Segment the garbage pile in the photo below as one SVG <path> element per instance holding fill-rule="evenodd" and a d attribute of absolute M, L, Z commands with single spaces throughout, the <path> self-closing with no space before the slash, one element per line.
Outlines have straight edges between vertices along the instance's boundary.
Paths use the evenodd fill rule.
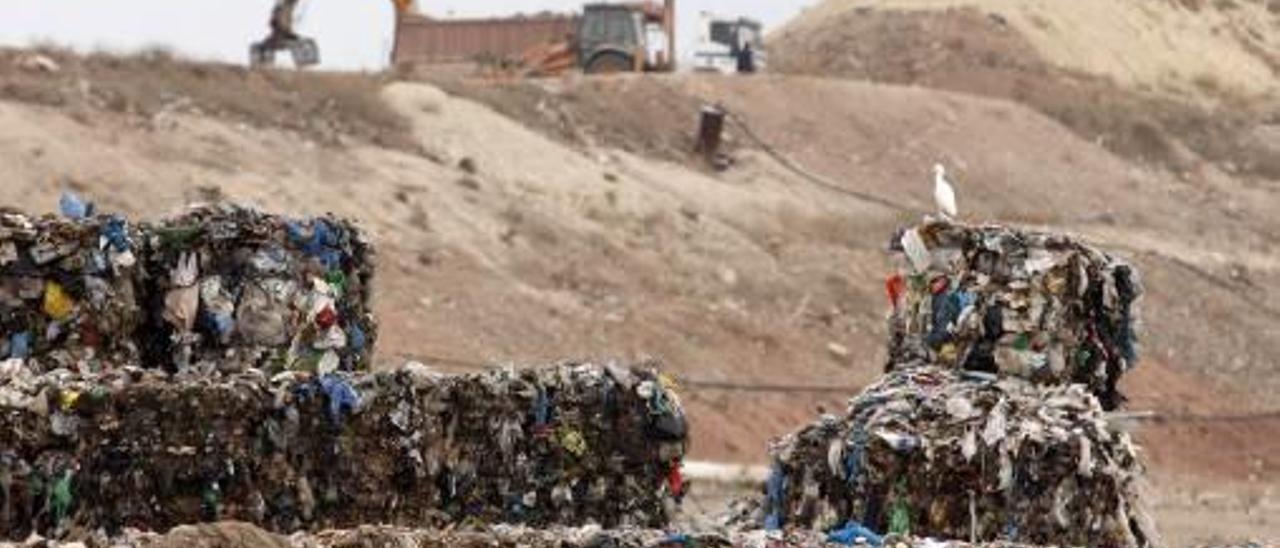
<path fill-rule="evenodd" d="M 686 489 L 680 472 L 688 431 L 674 383 L 647 367 L 577 364 L 530 370 L 507 369 L 462 376 L 439 376 L 414 363 L 391 373 L 314 375 L 287 372 L 268 379 L 259 369 L 228 375 L 177 374 L 130 366 L 88 376 L 64 371 L 37 376 L 17 359 L 0 362 L 0 539 L 22 539 L 35 532 L 55 539 L 70 530 L 101 530 L 113 535 L 128 527 L 162 531 L 178 525 L 220 520 L 246 521 L 279 532 L 351 527 L 372 522 L 432 528 L 455 523 L 512 523 L 532 526 L 598 524 L 608 527 L 662 527 Z"/>
<path fill-rule="evenodd" d="M 799 431 L 775 441 L 770 451 L 774 462 L 761 504 L 749 520 L 770 529 L 793 527 L 849 531 L 850 536 L 893 534 L 1053 545 L 1135 547 L 1157 545 L 1156 534 L 1139 500 L 1139 482 L 1143 471 L 1129 434 L 1109 430 L 1101 404 L 1081 385 L 1038 385 L 1018 377 L 1004 377 L 913 362 L 903 363 L 851 401 L 845 417 L 826 416 Z"/>
<path fill-rule="evenodd" d="M 258 367 L 269 371 L 304 370 L 321 374 L 366 369 L 376 331 L 369 307 L 373 263 L 371 247 L 352 223 L 328 215 L 298 222 L 233 205 L 204 206 L 142 228 L 147 241 L 146 266 L 151 282 L 147 297 L 148 323 L 146 347 L 155 360 L 177 370 Z"/>
<path fill-rule="evenodd" d="M 136 299 L 142 276 L 137 254 L 138 232 L 122 218 L 111 216 L 95 216 L 80 203 L 63 205 L 78 205 L 69 217 L 47 216 L 36 218 L 12 211 L 0 211 L 0 359 L 38 358 L 49 367 L 91 370 L 102 367 L 103 363 L 136 361 L 140 355 L 132 335 L 143 318 Z"/>
<path fill-rule="evenodd" d="M 1026 231 L 998 225 L 972 226 L 928 218 L 921 225 L 904 230 L 890 245 L 905 258 L 903 271 L 890 276 L 885 287 L 892 307 L 889 367 L 918 358 L 965 370 L 996 372 L 1053 384 L 1078 383 L 1087 385 L 1109 411 L 1124 402 L 1116 387 L 1122 375 L 1137 363 L 1136 302 L 1143 292 L 1137 271 L 1127 263 L 1068 236 Z"/>
<path fill-rule="evenodd" d="M 784 534 L 762 531 L 724 531 L 693 533 L 669 532 L 652 529 L 605 530 L 595 526 L 536 529 L 520 526 L 467 527 L 445 530 L 417 529 L 369 525 L 353 529 L 308 533 L 300 532 L 287 537 L 273 535 L 243 523 L 219 523 L 177 528 L 165 534 L 147 533 L 131 530 L 114 539 L 90 538 L 85 545 L 92 547 L 136 546 L 141 548 L 171 546 L 221 546 L 234 540 L 241 544 L 287 546 L 298 548 L 327 548 L 366 546 L 411 546 L 421 548 L 485 548 L 498 547 L 557 548 L 682 548 L 686 547 L 797 548 L 843 546 L 850 545 L 827 535 L 809 531 L 795 531 Z M 979 545 L 956 542 L 941 543 L 934 539 L 890 539 L 887 545 L 905 548 L 967 548 L 971 546 L 1014 548 L 1018 546 L 1010 543 L 996 543 Z M 40 546 L 39 540 L 29 540 L 24 546 Z"/>

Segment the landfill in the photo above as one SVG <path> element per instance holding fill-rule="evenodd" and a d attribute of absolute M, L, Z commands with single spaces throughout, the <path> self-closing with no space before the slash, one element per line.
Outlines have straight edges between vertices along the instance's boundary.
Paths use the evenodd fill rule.
<path fill-rule="evenodd" d="M 889 367 L 921 358 L 959 369 L 1012 375 L 1052 384 L 1079 383 L 1088 386 L 1108 411 L 1120 407 L 1124 400 L 1117 387 L 1122 375 L 1137 364 L 1138 301 L 1143 291 L 1137 270 L 1124 261 L 1066 235 L 1028 231 L 1000 225 L 969 225 L 927 217 L 921 224 L 901 231 L 890 244 L 904 266 L 886 280 L 886 292 L 891 305 Z"/>
<path fill-rule="evenodd" d="M 367 525 L 352 529 L 300 532 L 287 536 L 272 534 L 247 524 L 235 522 L 182 526 L 163 534 L 129 529 L 112 538 L 97 533 L 79 542 L 90 548 L 126 546 L 144 548 L 222 546 L 230 544 L 298 548 L 326 548 L 382 546 L 409 546 L 421 548 L 484 548 L 499 547 L 554 548 L 682 548 L 686 547 L 797 548 L 850 546 L 854 545 L 831 535 L 810 531 L 792 531 L 785 534 L 760 530 L 720 530 L 694 533 L 638 528 L 608 530 L 597 526 L 534 528 L 501 524 L 489 526 L 470 526 L 448 529 L 422 529 L 377 525 Z M 945 542 L 924 538 L 890 537 L 883 544 L 895 548 L 1019 548 L 1024 545 L 1010 543 L 984 543 Z M 34 548 L 45 546 L 43 537 L 32 537 L 18 546 Z"/>
<path fill-rule="evenodd" d="M 569 363 L 536 369 L 502 369 L 461 376 L 442 376 L 415 362 L 389 372 L 321 375 L 290 371 L 269 378 L 259 369 L 212 375 L 124 366 L 91 375 L 62 370 L 38 376 L 18 358 L 0 364 L 0 539 L 21 540 L 33 534 L 62 539 L 70 531 L 99 531 L 116 536 L 127 528 L 161 531 L 180 525 L 222 520 L 246 521 L 275 532 L 348 528 L 370 523 L 419 527 L 503 523 L 533 526 L 598 524 L 604 527 L 663 527 L 686 492 L 680 470 L 689 434 L 674 382 L 647 364 L 635 365 Z"/>
<path fill-rule="evenodd" d="M 140 353 L 132 335 L 144 317 L 136 301 L 142 278 L 138 252 L 139 235 L 134 227 L 118 216 L 94 215 L 90 206 L 74 198 L 64 200 L 62 218 L 50 215 L 35 217 L 14 211 L 0 210 L 0 360 L 36 358 L 49 366 L 89 371 L 101 368 L 106 363 L 137 362 Z"/>
<path fill-rule="evenodd" d="M 776 440 L 770 449 L 773 465 L 761 499 L 744 510 L 739 520 L 768 529 L 808 528 L 825 531 L 847 528 L 852 536 L 911 535 L 953 539 L 1110 547 L 1139 547 L 1160 545 L 1141 498 L 1143 468 L 1129 434 L 1110 429 L 1100 402 L 1081 385 L 1040 385 L 1019 377 L 964 371 L 922 362 L 902 363 L 851 401 L 845 416 L 826 415 L 797 432 Z"/>
<path fill-rule="evenodd" d="M 328 215 L 298 221 L 233 204 L 198 206 L 178 216 L 142 225 L 147 244 L 145 263 L 150 283 L 146 293 L 147 327 L 143 344 L 150 361 L 172 370 L 238 370 L 251 367 L 272 371 L 303 370 L 320 374 L 367 369 L 377 331 L 369 307 L 373 271 L 372 248 L 353 223 Z"/>

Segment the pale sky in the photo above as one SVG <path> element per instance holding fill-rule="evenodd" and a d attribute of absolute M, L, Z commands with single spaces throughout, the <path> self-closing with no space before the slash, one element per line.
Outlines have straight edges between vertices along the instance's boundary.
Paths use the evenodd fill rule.
<path fill-rule="evenodd" d="M 0 45 L 23 46 L 43 42 L 73 47 L 82 51 L 102 50 L 128 51 L 160 44 L 191 58 L 245 63 L 249 44 L 265 36 L 267 17 L 274 0 L 0 0 Z M 300 32 L 320 41 L 324 69 L 376 69 L 385 66 L 392 45 L 393 17 L 390 0 L 303 0 Z M 701 10 L 724 15 L 747 15 L 764 21 L 767 28 L 775 27 L 817 0 L 679 0 L 679 38 L 684 56 L 696 37 L 695 23 Z M 418 0 L 420 9 L 434 16 L 496 16 L 543 11 L 566 11 L 579 9 L 583 2 L 560 0 Z"/>

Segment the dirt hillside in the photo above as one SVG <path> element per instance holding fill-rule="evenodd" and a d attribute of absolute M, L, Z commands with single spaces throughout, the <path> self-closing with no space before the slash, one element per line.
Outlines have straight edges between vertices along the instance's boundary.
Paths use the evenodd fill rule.
<path fill-rule="evenodd" d="M 1085 140 L 1095 142 L 1137 164 L 1164 168 L 1188 183 L 1209 178 L 1221 172 L 1259 184 L 1280 179 L 1280 131 L 1280 96 L 1276 92 L 1279 49 L 1272 44 L 1280 17 L 1261 2 L 1193 1 L 970 2 L 963 0 L 912 0 L 901 2 L 866 0 L 829 0 L 770 36 L 771 68 L 785 73 L 860 79 L 937 88 L 1013 100 L 1036 109 L 1068 127 Z"/>
<path fill-rule="evenodd" d="M 923 13 L 972 9 L 1001 27 L 1008 27 L 1028 41 L 1037 56 L 1063 68 L 1109 78 L 1125 86 L 1179 93 L 1194 93 L 1210 86 L 1249 95 L 1275 93 L 1280 87 L 1275 71 L 1280 70 L 1280 43 L 1276 31 L 1280 26 L 1280 3 L 1266 0 L 1074 0 L 1070 2 L 1047 0 L 829 0 L 811 8 L 774 35 L 777 41 L 807 39 L 802 35 L 828 32 L 825 27 L 850 14 L 865 15 L 879 10 Z M 945 46 L 948 35 L 925 28 L 916 39 Z"/>

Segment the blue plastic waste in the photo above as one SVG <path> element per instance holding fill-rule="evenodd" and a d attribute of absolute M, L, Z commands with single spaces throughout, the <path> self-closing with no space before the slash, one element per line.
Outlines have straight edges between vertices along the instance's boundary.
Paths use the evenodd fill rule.
<path fill-rule="evenodd" d="M 127 233 L 127 226 L 126 221 L 121 217 L 117 216 L 113 216 L 102 226 L 100 235 L 107 240 L 110 246 L 118 252 L 123 252 L 129 250 L 131 246 Z"/>
<path fill-rule="evenodd" d="M 327 411 L 329 420 L 336 425 L 340 425 L 343 417 L 353 412 L 360 405 L 360 399 L 358 394 L 345 378 L 331 374 L 320 378 L 319 382 L 321 389 L 327 397 L 328 403 Z"/>
<path fill-rule="evenodd" d="M 20 358 L 24 359 L 30 357 L 32 336 L 30 332 L 25 331 L 12 334 L 9 341 L 9 358 Z"/>
<path fill-rule="evenodd" d="M 864 539 L 868 545 L 875 546 L 879 546 L 883 545 L 883 538 L 879 535 L 855 521 L 851 520 L 842 528 L 832 531 L 828 536 L 828 542 L 849 546 L 854 545 L 860 539 Z"/>
<path fill-rule="evenodd" d="M 59 204 L 60 210 L 63 216 L 75 220 L 84 219 L 91 216 L 93 212 L 93 204 L 83 200 L 73 192 L 69 191 L 64 191 L 60 199 Z"/>
<path fill-rule="evenodd" d="M 336 248 L 339 244 L 339 238 L 333 227 L 323 219 L 316 219 L 311 222 L 311 233 L 310 238 L 307 237 L 304 229 L 300 223 L 292 222 L 286 223 L 286 228 L 291 241 L 301 249 L 306 255 L 319 259 L 324 266 L 331 270 L 340 268 L 342 260 L 342 253 Z"/>
<path fill-rule="evenodd" d="M 534 403 L 534 413 L 535 425 L 540 426 L 544 426 L 548 424 L 550 419 L 551 402 L 544 388 L 538 387 L 536 399 Z"/>
<path fill-rule="evenodd" d="M 785 504 L 786 476 L 780 464 L 775 462 L 766 483 L 766 505 L 765 530 L 781 530 L 782 522 L 781 512 Z"/>
<path fill-rule="evenodd" d="M 663 539 L 660 544 L 661 546 L 674 545 L 682 545 L 680 546 L 688 545 L 692 539 L 689 535 L 681 533 L 672 533 Z"/>
<path fill-rule="evenodd" d="M 868 433 L 862 420 L 858 420 L 851 434 L 851 449 L 845 453 L 843 462 L 846 481 L 851 486 L 855 484 L 861 475 L 861 467 L 868 438 Z"/>
<path fill-rule="evenodd" d="M 348 347 L 357 353 L 363 351 L 367 343 L 367 338 L 365 333 L 361 327 L 355 323 L 351 323 L 348 327 L 347 333 L 348 337 Z"/>
<path fill-rule="evenodd" d="M 231 313 L 227 312 L 206 312 L 206 319 L 210 328 L 220 339 L 228 336 L 234 329 L 235 321 Z"/>
<path fill-rule="evenodd" d="M 976 294 L 965 291 L 954 291 L 937 297 L 933 310 L 933 315 L 931 329 L 926 338 L 928 344 L 934 347 L 940 346 L 951 339 L 951 325 L 956 322 L 965 310 L 973 306 L 976 302 Z"/>

